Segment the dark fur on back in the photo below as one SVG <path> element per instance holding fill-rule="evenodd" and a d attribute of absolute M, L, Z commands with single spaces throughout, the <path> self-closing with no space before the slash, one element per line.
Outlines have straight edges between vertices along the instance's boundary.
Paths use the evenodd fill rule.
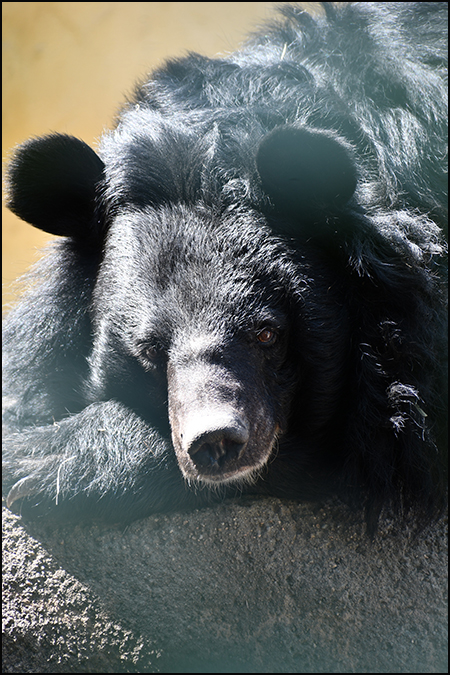
<path fill-rule="evenodd" d="M 424 522 L 440 513 L 444 502 L 444 437 L 445 262 L 447 93 L 446 3 L 364 3 L 322 4 L 323 14 L 315 18 L 294 5 L 282 6 L 278 20 L 257 33 L 241 51 L 215 60 L 195 54 L 168 62 L 137 87 L 118 117 L 117 127 L 102 138 L 98 156 L 82 142 L 59 134 L 29 141 L 17 150 L 9 168 L 10 208 L 33 225 L 65 237 L 36 271 L 42 283 L 32 288 L 5 322 L 6 425 L 15 432 L 6 440 L 6 492 L 25 512 L 94 515 L 116 519 L 140 517 L 158 509 L 185 508 L 244 491 L 313 500 L 334 493 L 366 505 L 370 530 L 384 504 Z M 215 421 L 211 428 L 200 425 L 209 414 Z"/>

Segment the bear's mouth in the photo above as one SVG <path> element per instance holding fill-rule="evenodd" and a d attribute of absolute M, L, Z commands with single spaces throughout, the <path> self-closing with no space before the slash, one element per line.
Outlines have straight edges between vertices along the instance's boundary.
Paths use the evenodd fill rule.
<path fill-rule="evenodd" d="M 210 484 L 238 483 L 242 482 L 249 483 L 253 482 L 260 470 L 267 462 L 271 454 L 270 449 L 250 464 L 244 460 L 242 464 L 236 464 L 231 461 L 225 461 L 221 464 L 217 462 L 207 466 L 198 463 L 195 456 L 186 461 L 179 462 L 180 467 L 184 476 L 188 480 L 195 480 L 203 483 Z"/>

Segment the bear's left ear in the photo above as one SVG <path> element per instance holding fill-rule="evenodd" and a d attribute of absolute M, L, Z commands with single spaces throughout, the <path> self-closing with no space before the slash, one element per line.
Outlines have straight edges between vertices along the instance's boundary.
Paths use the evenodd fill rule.
<path fill-rule="evenodd" d="M 350 147 L 331 132 L 285 126 L 276 128 L 263 139 L 257 153 L 257 168 L 265 191 L 279 211 L 288 215 L 301 218 L 325 209 L 344 205 L 353 195 L 357 181 L 356 169 Z"/>
<path fill-rule="evenodd" d="M 8 167 L 7 177 L 8 183 L 8 194 L 7 205 L 17 216 L 38 228 L 55 235 L 70 236 L 80 240 L 90 240 L 96 237 L 95 207 L 96 187 L 103 177 L 104 164 L 94 151 L 82 141 L 72 136 L 60 134 L 52 134 L 47 136 L 28 140 L 17 148 Z"/>

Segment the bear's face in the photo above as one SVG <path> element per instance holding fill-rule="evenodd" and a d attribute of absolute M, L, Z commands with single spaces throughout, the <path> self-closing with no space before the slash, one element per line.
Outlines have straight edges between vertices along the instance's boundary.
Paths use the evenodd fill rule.
<path fill-rule="evenodd" d="M 161 424 L 169 422 L 172 441 L 181 471 L 188 480 L 218 483 L 251 479 L 270 457 L 278 435 L 285 429 L 296 380 L 296 367 L 288 353 L 289 333 L 287 280 L 294 267 L 287 247 L 276 239 L 253 213 L 229 213 L 216 218 L 196 208 L 180 206 L 123 210 L 111 224 L 94 298 L 95 336 L 91 364 L 91 391 L 94 399 L 104 396 L 123 398 L 124 389 L 131 389 L 134 408 L 139 407 L 141 415 L 155 417 L 155 407 L 161 411 Z"/>

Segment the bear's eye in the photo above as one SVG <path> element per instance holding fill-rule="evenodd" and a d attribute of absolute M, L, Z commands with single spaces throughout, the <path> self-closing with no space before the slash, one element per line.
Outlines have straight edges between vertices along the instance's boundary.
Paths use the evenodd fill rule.
<path fill-rule="evenodd" d="M 158 365 L 163 359 L 163 351 L 160 347 L 153 345 L 146 344 L 142 347 L 140 352 L 141 356 L 144 360 L 148 364 L 152 366 Z"/>
<path fill-rule="evenodd" d="M 267 345 L 273 345 L 277 338 L 277 334 L 276 331 L 268 327 L 264 327 L 264 328 L 257 332 L 256 337 L 258 341 L 262 344 Z"/>
<path fill-rule="evenodd" d="M 150 361 L 155 361 L 158 357 L 158 351 L 156 347 L 147 346 L 143 351 L 143 353 L 144 357 Z"/>

